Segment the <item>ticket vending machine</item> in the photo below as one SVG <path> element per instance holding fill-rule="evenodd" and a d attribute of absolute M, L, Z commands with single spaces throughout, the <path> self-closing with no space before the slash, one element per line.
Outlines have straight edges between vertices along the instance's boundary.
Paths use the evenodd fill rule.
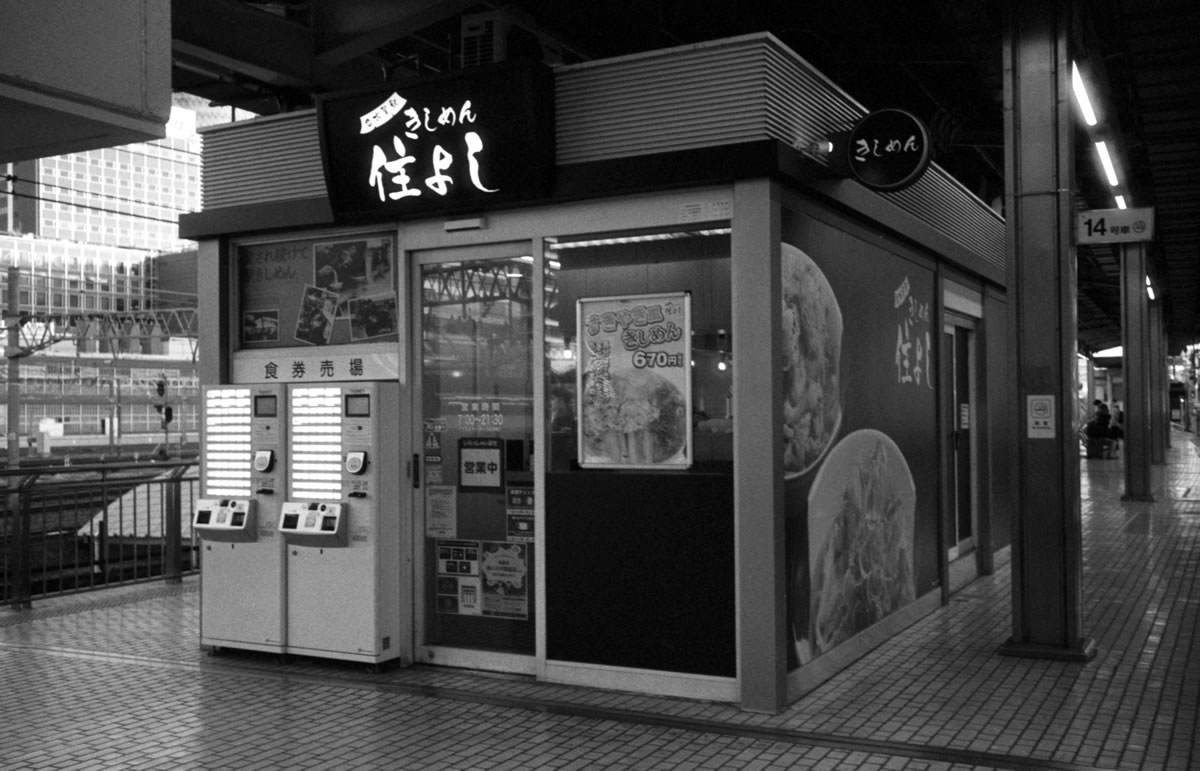
<path fill-rule="evenodd" d="M 285 391 L 282 385 L 205 387 L 201 459 L 201 495 L 193 514 L 193 528 L 202 537 L 201 580 L 201 644 L 216 649 L 229 647 L 283 654 L 286 642 L 284 542 L 277 532 L 278 512 L 285 496 L 286 426 L 282 416 Z"/>
<path fill-rule="evenodd" d="M 288 389 L 289 441 L 288 498 L 280 510 L 279 529 L 286 541 L 287 589 L 286 597 L 287 649 L 289 653 L 377 664 L 394 659 L 411 662 L 411 578 L 407 557 L 402 557 L 401 537 L 411 529 L 407 507 L 401 503 L 399 447 L 399 389 L 396 383 L 289 385 Z"/>

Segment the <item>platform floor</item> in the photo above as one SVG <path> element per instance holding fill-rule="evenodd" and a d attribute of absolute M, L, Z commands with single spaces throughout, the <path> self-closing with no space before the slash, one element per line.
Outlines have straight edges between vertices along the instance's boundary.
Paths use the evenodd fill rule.
<path fill-rule="evenodd" d="M 1155 467 L 1155 502 L 1124 502 L 1121 460 L 1082 460 L 1085 628 L 1099 646 L 1096 658 L 1087 664 L 1001 657 L 995 653 L 1011 632 L 1009 567 L 964 588 L 952 601 L 850 667 L 778 716 L 750 714 L 728 705 L 541 684 L 522 678 L 415 667 L 372 674 L 361 667 L 303 660 L 282 664 L 267 656 L 205 654 L 198 646 L 198 585 L 194 577 L 180 585 L 148 584 L 35 602 L 33 609 L 0 611 L 0 767 L 4 769 L 911 769 L 1200 769 L 1200 458 L 1191 435 L 1175 432 L 1167 466 Z"/>

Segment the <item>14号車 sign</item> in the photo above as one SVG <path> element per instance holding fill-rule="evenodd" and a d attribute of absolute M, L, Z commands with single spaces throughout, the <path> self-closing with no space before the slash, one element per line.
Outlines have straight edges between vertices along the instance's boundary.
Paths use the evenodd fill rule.
<path fill-rule="evenodd" d="M 1138 208 L 1086 210 L 1076 214 L 1076 244 L 1133 243 L 1153 240 L 1154 235 L 1155 210 L 1151 207 Z"/>

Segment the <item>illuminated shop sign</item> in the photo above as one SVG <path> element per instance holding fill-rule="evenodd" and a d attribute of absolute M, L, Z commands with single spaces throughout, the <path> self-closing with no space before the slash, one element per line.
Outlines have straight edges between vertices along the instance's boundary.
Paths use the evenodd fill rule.
<path fill-rule="evenodd" d="M 496 68 L 324 98 L 318 104 L 326 182 L 334 212 L 344 218 L 398 217 L 488 206 L 547 195 L 553 167 L 553 88 L 547 68 L 522 61 Z"/>
<path fill-rule="evenodd" d="M 929 134 L 923 123 L 910 113 L 897 109 L 883 109 L 870 113 L 859 120 L 850 134 L 846 150 L 850 175 L 869 188 L 884 191 L 900 190 L 918 180 L 928 167 L 931 157 Z"/>

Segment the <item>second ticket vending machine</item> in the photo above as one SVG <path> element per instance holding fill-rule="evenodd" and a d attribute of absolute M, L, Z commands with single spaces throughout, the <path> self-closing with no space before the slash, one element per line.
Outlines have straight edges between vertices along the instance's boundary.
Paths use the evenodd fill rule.
<path fill-rule="evenodd" d="M 359 661 L 372 665 L 393 659 L 411 660 L 411 635 L 402 635 L 402 618 L 411 618 L 411 600 L 410 571 L 402 567 L 401 536 L 409 531 L 400 501 L 399 422 L 399 392 L 396 383 L 371 382 L 358 384 L 290 385 L 287 391 L 288 421 L 288 497 L 279 511 L 279 530 L 286 543 L 286 648 L 289 653 Z"/>

